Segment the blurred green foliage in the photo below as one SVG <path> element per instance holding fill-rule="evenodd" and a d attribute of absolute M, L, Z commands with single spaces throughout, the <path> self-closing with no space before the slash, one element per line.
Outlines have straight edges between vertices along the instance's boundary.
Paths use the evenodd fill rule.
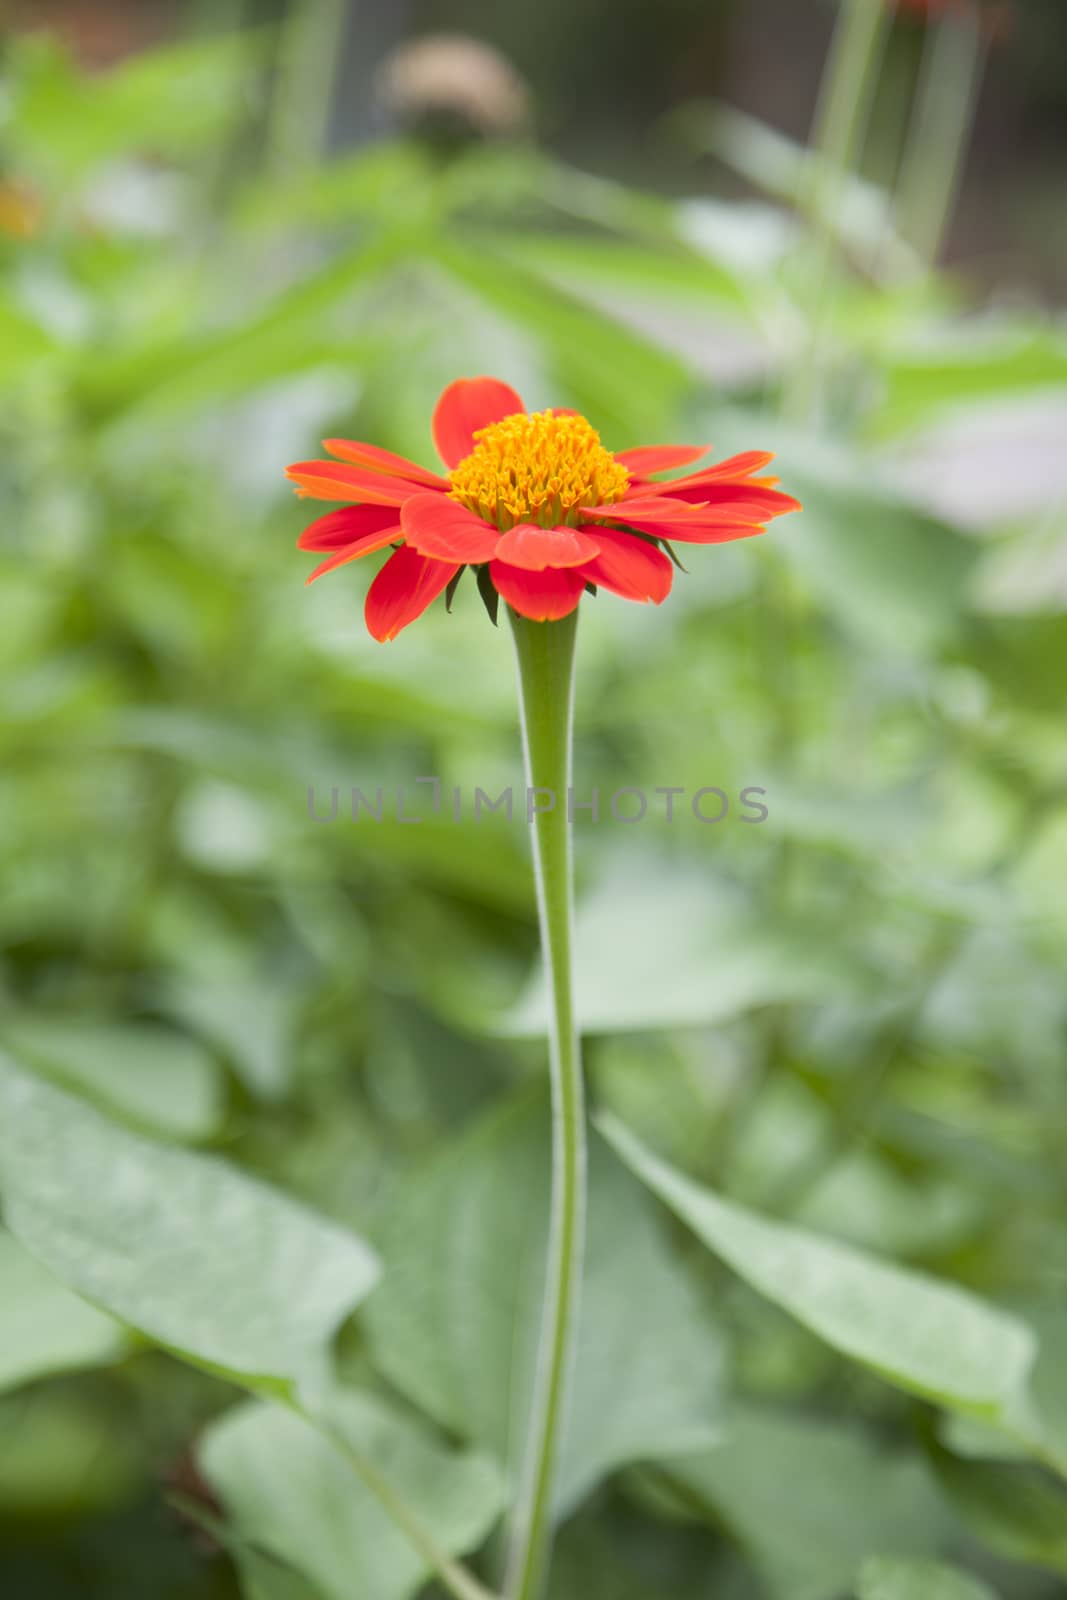
<path fill-rule="evenodd" d="M 834 226 L 846 267 L 825 317 L 817 415 L 782 417 L 812 312 L 803 231 L 779 202 L 796 191 L 796 152 L 741 119 L 713 133 L 764 198 L 664 202 L 555 164 L 530 147 L 379 145 L 296 171 L 254 159 L 271 108 L 265 40 L 253 34 L 170 47 L 90 82 L 47 40 L 9 51 L 3 135 L 10 233 L 0 239 L 0 742 L 0 1042 L 21 1068 L 3 1081 L 0 1263 L 0 1581 L 13 1600 L 151 1593 L 169 1600 L 405 1600 L 426 1574 L 345 1466 L 348 1448 L 385 1463 L 446 1545 L 494 1572 L 492 1535 L 518 1420 L 546 1197 L 540 993 L 525 827 L 496 818 L 320 822 L 331 787 L 396 790 L 431 772 L 466 794 L 520 782 L 511 653 L 468 585 L 390 648 L 364 636 L 356 567 L 305 593 L 282 467 L 344 433 L 432 460 L 428 420 L 437 391 L 456 374 L 493 371 L 537 404 L 581 407 L 613 448 L 673 438 L 770 449 L 807 510 L 757 543 L 696 552 L 662 612 L 586 601 L 580 631 L 578 788 L 765 788 L 768 822 L 666 820 L 578 822 L 581 999 L 593 1097 L 698 1184 L 780 1223 L 761 1256 L 679 1204 L 713 1258 L 597 1143 L 581 1404 L 570 1442 L 554 1600 L 937 1600 L 1052 1600 L 1066 1577 L 1067 1151 L 1067 759 L 1061 718 L 1067 669 L 1067 492 L 1038 448 L 1062 428 L 1067 336 L 1057 320 L 971 305 L 960 286 L 916 272 L 879 196 L 852 192 Z M 345 1229 L 375 1241 L 385 1279 L 340 1338 L 346 1394 L 333 1443 L 225 1380 L 275 1394 L 294 1351 L 323 1338 L 368 1288 L 369 1260 Z M 898 1364 L 876 1299 L 787 1223 L 946 1281 L 986 1303 L 910 1348 L 908 1307 L 927 1336 L 926 1277 L 905 1279 Z M 973 1402 L 967 1376 L 992 1364 L 1012 1407 Z"/>

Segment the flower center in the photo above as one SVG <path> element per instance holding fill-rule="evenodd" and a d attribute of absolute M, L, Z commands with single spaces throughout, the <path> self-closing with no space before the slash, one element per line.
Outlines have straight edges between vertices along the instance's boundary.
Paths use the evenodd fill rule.
<path fill-rule="evenodd" d="M 615 503 L 626 493 L 630 475 L 601 444 L 599 434 L 584 417 L 547 412 L 514 414 L 474 433 L 475 449 L 449 473 L 450 496 L 502 530 L 530 520 L 546 527 L 577 522 L 576 508 Z"/>

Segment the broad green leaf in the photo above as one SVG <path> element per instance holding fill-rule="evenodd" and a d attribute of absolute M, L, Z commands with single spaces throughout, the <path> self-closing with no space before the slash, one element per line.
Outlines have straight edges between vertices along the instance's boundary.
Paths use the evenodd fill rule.
<path fill-rule="evenodd" d="M 607 1115 L 599 1121 L 603 1133 L 632 1170 L 740 1276 L 836 1350 L 902 1388 L 948 1407 L 1000 1422 L 1016 1434 L 1032 1430 L 1025 1387 L 1037 1352 L 1033 1334 L 1021 1321 L 955 1285 L 901 1268 L 796 1226 L 778 1222 L 722 1198 L 662 1162 L 615 1119 Z"/>
<path fill-rule="evenodd" d="M 207 1432 L 198 1449 L 201 1467 L 234 1521 L 239 1538 L 277 1557 L 310 1581 L 325 1600 L 352 1600 L 355 1595 L 377 1600 L 405 1600 L 419 1590 L 429 1573 L 426 1564 L 363 1484 L 343 1448 L 296 1415 L 280 1407 L 252 1401 L 227 1414 Z M 447 1554 L 461 1554 L 481 1544 L 504 1506 L 500 1471 L 484 1456 L 451 1449 L 404 1412 L 369 1394 L 346 1391 L 331 1395 L 331 1424 L 344 1442 L 372 1465 Z"/>
<path fill-rule="evenodd" d="M 935 1563 L 905 1561 L 886 1557 L 874 1557 L 864 1563 L 859 1576 L 857 1600 L 997 1600 L 995 1592 L 984 1582 L 957 1568 Z"/>
<path fill-rule="evenodd" d="M 888 390 L 878 421 L 882 431 L 910 429 L 935 410 L 997 399 L 1005 395 L 1032 393 L 1047 388 L 1052 394 L 1067 381 L 1067 337 L 1056 323 L 999 316 L 961 320 L 921 348 L 900 352 L 887 365 L 884 375 Z"/>
<path fill-rule="evenodd" d="M 667 240 L 658 250 L 631 241 L 596 235 L 494 232 L 494 247 L 573 293 L 601 304 L 607 290 L 628 291 L 645 301 L 677 304 L 680 300 L 692 317 L 698 317 L 727 299 L 743 307 L 749 288 L 740 275 L 700 254 L 679 240 Z"/>
<path fill-rule="evenodd" d="M 10 1233 L 0 1230 L 0 1392 L 50 1374 L 105 1365 L 122 1357 L 130 1343 L 123 1329 L 113 1319 L 70 1292 L 35 1260 Z"/>
<path fill-rule="evenodd" d="M 225 1109 L 223 1080 L 219 1065 L 197 1041 L 160 1026 L 136 1022 L 117 1024 L 90 1018 L 45 1017 L 17 1014 L 0 1024 L 0 1037 L 13 1053 L 145 1130 L 176 1141 L 204 1141 L 219 1130 Z"/>
<path fill-rule="evenodd" d="M 66 1284 L 160 1344 L 247 1383 L 286 1387 L 320 1371 L 329 1338 L 377 1279 L 377 1262 L 363 1241 L 217 1159 L 158 1144 L 114 1124 L 88 1105 L 0 1059 L 0 1188 L 7 1224 L 26 1247 Z"/>
<path fill-rule="evenodd" d="M 721 1021 L 766 1004 L 809 1000 L 849 990 L 861 976 L 844 951 L 812 939 L 809 931 L 758 925 L 719 883 L 666 867 L 657 871 L 632 871 L 610 877 L 577 906 L 575 987 L 579 1025 L 586 1034 L 694 1026 Z M 498 1032 L 517 1037 L 541 1036 L 547 1032 L 547 1009 L 541 964 L 513 1008 L 496 1024 Z"/>
<path fill-rule="evenodd" d="M 250 1600 L 325 1600 L 322 1590 L 297 1573 L 255 1550 L 239 1547 L 233 1551 L 234 1560 L 240 1574 L 242 1593 Z"/>
<path fill-rule="evenodd" d="M 388 1381 L 451 1430 L 492 1451 L 513 1476 L 517 1467 L 535 1362 L 549 1207 L 550 1128 L 544 1104 L 525 1099 L 489 1117 L 404 1185 L 389 1209 L 381 1241 L 387 1274 L 365 1309 L 373 1359 Z M 591 1151 L 589 1215 L 580 1345 L 560 1491 L 561 1504 L 572 1507 L 603 1475 L 624 1464 L 702 1448 L 717 1436 L 721 1353 L 715 1330 L 653 1221 L 639 1188 L 599 1140 Z"/>
<path fill-rule="evenodd" d="M 928 1467 L 913 1453 L 891 1448 L 856 1426 L 807 1416 L 765 1412 L 744 1405 L 732 1409 L 726 1435 L 715 1450 L 664 1464 L 664 1471 L 687 1505 L 728 1528 L 748 1554 L 776 1600 L 829 1600 L 846 1592 L 861 1561 L 874 1549 L 905 1556 L 936 1555 L 950 1522 Z"/>

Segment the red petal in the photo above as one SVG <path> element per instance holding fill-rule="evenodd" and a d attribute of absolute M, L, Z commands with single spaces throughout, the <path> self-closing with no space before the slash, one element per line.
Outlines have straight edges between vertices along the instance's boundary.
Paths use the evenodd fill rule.
<path fill-rule="evenodd" d="M 499 537 L 495 553 L 496 557 L 512 566 L 531 571 L 541 571 L 547 568 L 566 568 L 578 566 L 596 556 L 599 548 L 599 538 L 594 539 L 584 531 L 567 527 L 547 529 L 534 524 L 519 524 Z"/>
<path fill-rule="evenodd" d="M 374 533 L 369 533 L 360 539 L 334 552 L 316 567 L 305 581 L 308 585 L 320 577 L 342 565 L 378 550 L 401 539 L 402 531 L 396 520 L 394 511 L 392 524 Z"/>
<path fill-rule="evenodd" d="M 654 493 L 657 485 L 649 485 L 639 491 L 628 494 L 621 501 L 588 507 L 579 507 L 581 518 L 597 521 L 630 521 L 639 517 L 660 518 L 676 515 L 694 517 L 699 513 L 701 505 Z"/>
<path fill-rule="evenodd" d="M 400 478 L 330 461 L 309 461 L 294 464 L 286 469 L 286 475 L 297 484 L 302 495 L 313 498 L 387 505 L 398 505 L 412 495 L 424 492 L 426 487 Z"/>
<path fill-rule="evenodd" d="M 748 482 L 738 483 L 727 482 L 718 484 L 705 482 L 701 484 L 675 486 L 675 499 L 722 511 L 737 512 L 736 520 L 766 520 L 802 509 L 799 501 L 782 492 Z"/>
<path fill-rule="evenodd" d="M 435 444 L 442 459 L 449 468 L 454 467 L 474 449 L 473 433 L 508 416 L 523 412 L 525 408 L 519 395 L 507 385 L 490 377 L 457 380 L 445 389 L 439 400 L 433 416 L 432 431 Z"/>
<path fill-rule="evenodd" d="M 350 545 L 366 535 L 397 525 L 398 515 L 395 507 L 363 505 L 352 505 L 343 507 L 317 518 L 299 536 L 296 547 L 308 551 L 331 551 Z"/>
<path fill-rule="evenodd" d="M 704 483 L 721 481 L 725 479 L 743 479 L 749 477 L 774 460 L 774 453 L 751 451 L 742 453 L 702 470 L 701 472 L 671 481 L 666 487 L 672 492 L 682 485 L 688 486 L 696 482 Z"/>
<path fill-rule="evenodd" d="M 597 539 L 601 547 L 599 555 L 582 568 L 581 576 L 629 600 L 660 604 L 670 592 L 673 574 L 672 564 L 666 555 L 655 546 L 618 530 L 599 529 Z"/>
<path fill-rule="evenodd" d="M 720 523 L 682 523 L 673 525 L 667 524 L 657 530 L 658 536 L 676 542 L 707 545 L 733 541 L 766 533 L 766 527 L 759 523 L 724 524 Z"/>
<path fill-rule="evenodd" d="M 489 565 L 490 577 L 499 594 L 516 611 L 534 621 L 558 620 L 574 611 L 580 600 L 586 580 L 575 568 L 550 568 L 537 572 L 510 566 L 496 559 Z"/>
<path fill-rule="evenodd" d="M 615 452 L 615 460 L 636 477 L 645 477 L 654 473 L 691 464 L 706 454 L 709 447 L 671 446 L 646 446 Z"/>
<path fill-rule="evenodd" d="M 403 477 L 412 482 L 435 487 L 447 487 L 447 481 L 440 476 L 403 457 L 370 444 L 339 439 L 326 439 L 323 443 L 328 452 L 342 461 L 365 467 L 384 474 Z"/>
<path fill-rule="evenodd" d="M 608 521 L 644 528 L 655 528 L 667 524 L 677 524 L 757 522 L 763 520 L 759 511 L 743 505 L 708 506 L 701 502 L 695 503 L 670 497 L 635 497 L 614 504 L 580 509 L 581 518 L 597 522 Z"/>
<path fill-rule="evenodd" d="M 382 642 L 393 639 L 405 627 L 418 618 L 444 589 L 459 570 L 459 566 L 422 557 L 408 545 L 403 545 L 388 560 L 374 579 L 367 594 L 365 609 L 366 626 L 373 637 Z"/>
<path fill-rule="evenodd" d="M 726 541 L 765 531 L 758 515 L 743 507 L 705 507 L 681 501 L 660 498 L 648 500 L 623 501 L 615 506 L 606 506 L 582 511 L 583 517 L 605 518 L 614 512 L 613 519 L 665 539 L 696 543 L 714 543 Z"/>
<path fill-rule="evenodd" d="M 488 560 L 494 554 L 500 537 L 499 530 L 485 522 L 466 507 L 438 492 L 418 494 L 404 504 L 401 511 L 401 522 L 407 542 L 422 554 L 436 559 L 478 564 Z"/>

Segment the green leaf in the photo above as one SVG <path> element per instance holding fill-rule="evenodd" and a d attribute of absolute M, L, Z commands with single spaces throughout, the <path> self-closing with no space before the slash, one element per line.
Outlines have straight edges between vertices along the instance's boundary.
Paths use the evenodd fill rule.
<path fill-rule="evenodd" d="M 577 1011 L 580 1029 L 587 1034 L 695 1026 L 726 1020 L 759 1006 L 839 994 L 854 986 L 859 976 L 847 954 L 803 930 L 759 925 L 725 888 L 709 893 L 707 881 L 668 867 L 653 871 L 632 870 L 609 878 L 578 905 L 575 934 Z M 520 1037 L 543 1036 L 549 1021 L 540 962 L 521 997 L 495 1026 L 503 1034 Z"/>
<path fill-rule="evenodd" d="M 0 1056 L 0 1186 L 7 1224 L 33 1254 L 70 1287 L 166 1347 L 248 1384 L 277 1388 L 317 1374 L 337 1326 L 366 1295 L 377 1277 L 377 1262 L 363 1241 L 217 1159 L 157 1144 L 111 1122 L 85 1103 L 31 1076 Z"/>
<path fill-rule="evenodd" d="M 908 431 L 932 411 L 953 406 L 970 406 L 1010 394 L 1038 393 L 1045 386 L 1053 393 L 1067 381 L 1067 338 L 1054 321 L 993 315 L 986 319 L 960 320 L 920 348 L 904 350 L 887 363 L 884 374 L 887 390 L 879 421 L 881 431 Z"/>
<path fill-rule="evenodd" d="M 933 1458 L 940 1480 L 965 1524 L 992 1550 L 1011 1559 L 1033 1563 L 1067 1576 L 1067 1487 L 1038 1467 L 995 1461 L 962 1460 L 941 1449 L 934 1449 Z"/>
<path fill-rule="evenodd" d="M 225 1107 L 222 1073 L 211 1055 L 197 1042 L 168 1029 L 144 1023 L 115 1024 L 91 1018 L 41 1017 L 17 1014 L 0 1026 L 0 1036 L 12 1052 L 143 1129 L 176 1141 L 203 1141 L 219 1130 Z"/>
<path fill-rule="evenodd" d="M 694 1232 L 747 1282 L 833 1348 L 901 1388 L 954 1409 L 1003 1423 L 1010 1431 L 1019 1432 L 1030 1427 L 1026 1386 L 1037 1349 L 1033 1334 L 1022 1322 L 957 1286 L 904 1269 L 798 1227 L 771 1220 L 711 1192 L 661 1161 L 610 1115 L 600 1118 L 601 1130 L 628 1165 Z"/>
<path fill-rule="evenodd" d="M 0 1393 L 49 1374 L 105 1365 L 122 1357 L 129 1345 L 126 1333 L 114 1320 L 75 1295 L 47 1272 L 12 1235 L 0 1228 L 0 1304 L 4 1309 L 0 1324 Z"/>
<path fill-rule="evenodd" d="M 365 1312 L 373 1359 L 385 1377 L 444 1426 L 492 1451 L 513 1475 L 517 1467 L 534 1368 L 549 1211 L 550 1125 L 546 1106 L 527 1099 L 492 1115 L 405 1184 L 390 1208 L 381 1243 L 388 1272 Z M 715 1330 L 658 1231 L 638 1186 L 598 1140 L 591 1150 L 589 1220 L 583 1291 L 582 1328 L 560 1492 L 560 1503 L 570 1508 L 604 1475 L 623 1464 L 703 1448 L 717 1436 L 721 1353 Z"/>
<path fill-rule="evenodd" d="M 248 1600 L 325 1600 L 321 1590 L 314 1586 L 300 1575 L 255 1551 L 240 1549 L 233 1554 L 241 1579 L 241 1590 Z"/>
<path fill-rule="evenodd" d="M 226 1415 L 208 1431 L 199 1448 L 200 1465 L 235 1523 L 239 1538 L 274 1556 L 308 1579 L 325 1600 L 347 1600 L 364 1595 L 378 1600 L 405 1600 L 421 1588 L 430 1569 L 362 1483 L 343 1449 L 298 1416 L 280 1407 L 251 1401 Z M 369 1394 L 346 1391 L 331 1395 L 331 1424 L 343 1442 L 369 1461 L 448 1554 L 460 1554 L 481 1544 L 503 1508 L 503 1484 L 497 1468 L 483 1456 L 451 1449 L 404 1413 Z"/>
<path fill-rule="evenodd" d="M 863 1564 L 859 1577 L 857 1600 L 996 1600 L 995 1592 L 988 1585 L 957 1568 L 934 1563 L 920 1563 L 875 1556 Z"/>
<path fill-rule="evenodd" d="M 741 1405 L 732 1411 L 727 1435 L 714 1451 L 668 1463 L 664 1472 L 688 1505 L 715 1524 L 725 1523 L 748 1554 L 773 1595 L 784 1600 L 822 1600 L 847 1592 L 860 1562 L 872 1549 L 910 1556 L 936 1554 L 950 1522 L 927 1466 L 914 1454 L 886 1447 L 883 1441 L 855 1426 L 807 1416 L 768 1413 Z"/>
<path fill-rule="evenodd" d="M 610 292 L 630 291 L 639 303 L 681 307 L 694 319 L 727 301 L 743 309 L 752 287 L 739 273 L 709 259 L 676 239 L 661 240 L 659 249 L 629 240 L 585 233 L 505 232 L 498 228 L 493 233 L 493 247 L 524 267 L 595 305 L 603 305 Z"/>

